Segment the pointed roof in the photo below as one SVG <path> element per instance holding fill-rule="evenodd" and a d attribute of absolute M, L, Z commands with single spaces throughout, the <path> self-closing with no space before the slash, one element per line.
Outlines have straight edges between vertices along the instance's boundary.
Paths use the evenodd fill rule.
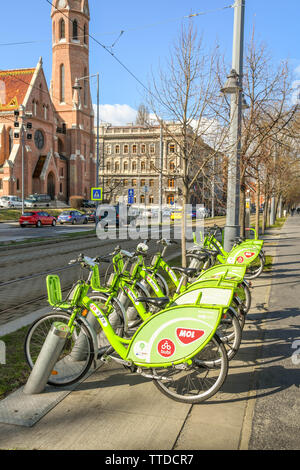
<path fill-rule="evenodd" d="M 86 15 L 88 17 L 90 17 L 89 7 L 89 3 L 88 0 L 56 0 L 52 2 L 51 17 L 52 17 L 54 13 L 60 10 L 70 10 L 79 11 Z"/>
<path fill-rule="evenodd" d="M 37 68 L 27 68 L 29 69 L 7 70 L 0 71 L 0 111 L 12 111 L 19 108 L 20 105 L 23 104 L 26 95 L 36 69 Z"/>

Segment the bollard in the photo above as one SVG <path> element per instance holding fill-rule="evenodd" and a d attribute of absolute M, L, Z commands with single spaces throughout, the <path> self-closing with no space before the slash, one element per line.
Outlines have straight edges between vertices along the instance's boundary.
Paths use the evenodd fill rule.
<path fill-rule="evenodd" d="M 24 394 L 40 394 L 44 389 L 51 373 L 62 351 L 69 333 L 69 329 L 66 324 L 59 322 L 54 322 L 48 334 L 27 382 L 23 390 Z"/>
<path fill-rule="evenodd" d="M 84 332 L 80 332 L 69 357 L 70 362 L 71 361 L 82 361 L 86 360 L 88 351 L 87 346 L 87 338 L 85 333 Z M 87 317 L 87 320 L 90 326 L 95 332 L 97 334 L 101 328 L 97 320 L 94 315 L 90 312 L 89 313 Z"/>

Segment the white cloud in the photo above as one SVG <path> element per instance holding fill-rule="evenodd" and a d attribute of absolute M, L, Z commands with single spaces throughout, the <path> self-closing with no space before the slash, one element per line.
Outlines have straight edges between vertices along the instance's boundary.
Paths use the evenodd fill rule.
<path fill-rule="evenodd" d="M 128 105 L 124 104 L 115 104 L 113 105 L 107 104 L 103 105 L 100 105 L 99 113 L 100 117 L 100 121 L 109 123 L 113 125 L 125 125 L 129 123 L 134 123 L 136 119 L 137 111 Z M 96 121 L 97 113 L 97 107 L 98 106 L 94 105 L 95 119 Z"/>

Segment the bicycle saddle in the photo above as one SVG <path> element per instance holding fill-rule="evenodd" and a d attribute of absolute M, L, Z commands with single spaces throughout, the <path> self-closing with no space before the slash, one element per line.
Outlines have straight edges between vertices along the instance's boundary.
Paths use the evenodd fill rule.
<path fill-rule="evenodd" d="M 172 267 L 171 269 L 175 271 L 177 270 L 178 271 L 184 274 L 189 277 L 191 277 L 197 273 L 198 271 L 198 269 L 192 268 L 173 267 Z"/>
<path fill-rule="evenodd" d="M 163 297 L 159 297 L 155 298 L 149 297 L 139 297 L 138 296 L 137 301 L 142 302 L 150 303 L 159 307 L 162 307 L 170 301 L 169 297 L 165 296 Z"/>

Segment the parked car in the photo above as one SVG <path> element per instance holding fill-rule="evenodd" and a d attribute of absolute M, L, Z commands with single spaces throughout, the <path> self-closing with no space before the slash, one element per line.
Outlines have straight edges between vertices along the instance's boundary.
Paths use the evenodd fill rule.
<path fill-rule="evenodd" d="M 182 211 L 181 209 L 179 210 L 173 210 L 170 216 L 170 219 L 174 221 L 175 220 L 180 220 L 182 217 Z"/>
<path fill-rule="evenodd" d="M 96 215 L 96 211 L 94 210 L 95 211 L 91 211 L 86 214 L 87 217 L 89 222 L 95 222 Z"/>
<path fill-rule="evenodd" d="M 42 207 L 49 207 L 51 202 L 51 198 L 49 195 L 45 194 L 33 194 L 26 198 L 24 202 L 25 207 L 31 208 Z"/>
<path fill-rule="evenodd" d="M 129 225 L 134 219 L 135 221 L 138 215 L 132 215 L 130 205 L 124 205 L 120 204 L 114 205 L 103 204 L 98 207 L 99 223 L 101 220 L 101 225 L 104 226 L 106 225 L 119 227 L 120 216 L 127 215 L 127 220 L 120 222 Z M 120 214 L 120 209 L 124 209 L 124 212 Z"/>
<path fill-rule="evenodd" d="M 25 227 L 29 225 L 33 225 L 39 228 L 43 225 L 47 225 L 56 226 L 56 218 L 43 211 L 32 211 L 30 212 L 24 212 L 24 213 L 19 219 L 19 223 L 20 227 Z"/>
<path fill-rule="evenodd" d="M 18 208 L 22 207 L 22 201 L 20 197 L 14 196 L 9 195 L 7 196 L 2 196 L 0 199 L 0 206 L 6 208 Z"/>
<path fill-rule="evenodd" d="M 96 206 L 96 205 L 95 201 L 89 200 L 83 200 L 82 204 L 82 208 L 95 208 Z"/>
<path fill-rule="evenodd" d="M 58 216 L 57 221 L 57 222 L 61 224 L 61 225 L 66 223 L 77 224 L 87 224 L 88 222 L 88 218 L 86 214 L 75 210 L 67 210 L 69 211 L 64 211 Z"/>

